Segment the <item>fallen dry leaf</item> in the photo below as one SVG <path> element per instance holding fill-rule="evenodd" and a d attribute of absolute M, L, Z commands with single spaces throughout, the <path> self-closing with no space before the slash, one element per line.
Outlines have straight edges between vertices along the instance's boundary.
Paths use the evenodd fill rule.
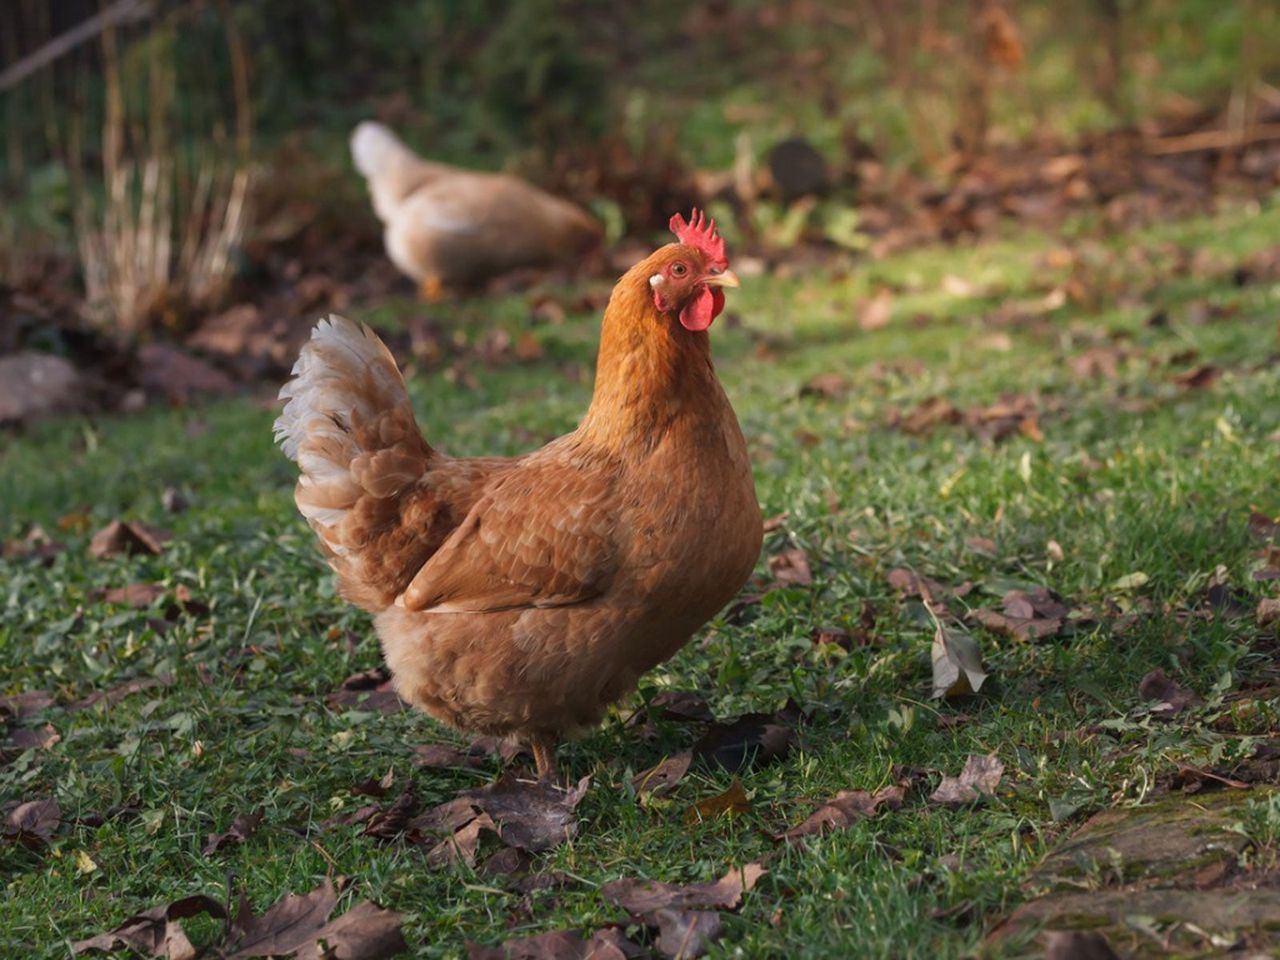
<path fill-rule="evenodd" d="M 658 929 L 657 948 L 668 960 L 692 960 L 705 954 L 711 944 L 722 936 L 722 923 L 718 913 L 711 911 L 698 911 L 674 909 L 660 909 L 645 917 L 649 925 L 656 925 Z"/>
<path fill-rule="evenodd" d="M 1187 389 L 1203 389 L 1212 385 L 1220 378 L 1222 371 L 1214 365 L 1204 364 L 1170 377 L 1170 381 Z"/>
<path fill-rule="evenodd" d="M 892 319 L 893 295 L 887 288 L 880 288 L 874 296 L 859 303 L 857 309 L 858 324 L 861 329 L 868 332 L 881 329 L 888 325 Z"/>
<path fill-rule="evenodd" d="M 768 558 L 768 567 L 771 575 L 781 584 L 804 586 L 812 584 L 813 580 L 811 569 L 806 552 L 798 548 L 790 548 Z"/>
<path fill-rule="evenodd" d="M 25 536 L 19 540 L 6 541 L 0 551 L 0 557 L 6 560 L 31 559 L 39 560 L 47 564 L 54 557 L 65 549 L 63 545 L 55 541 L 38 525 L 32 525 Z"/>
<path fill-rule="evenodd" d="M 638 796 L 650 795 L 661 796 L 671 792 L 686 773 L 692 761 L 692 751 L 683 751 L 662 761 L 653 767 L 635 776 L 632 781 L 632 786 Z"/>
<path fill-rule="evenodd" d="M 8 722 L 14 719 L 20 720 L 38 713 L 53 703 L 53 696 L 46 691 L 26 691 L 14 695 L 0 696 L 0 722 Z"/>
<path fill-rule="evenodd" d="M 1162 719 L 1171 718 L 1188 708 L 1199 704 L 1202 700 L 1195 692 L 1178 684 L 1160 668 L 1156 668 L 1143 677 L 1139 685 L 1139 696 L 1146 701 L 1158 701 L 1157 705 L 1151 708 L 1150 715 Z"/>
<path fill-rule="evenodd" d="M 89 546 L 89 553 L 92 558 L 99 559 L 120 555 L 139 554 L 147 554 L 158 555 L 172 536 L 168 531 L 134 521 L 124 522 L 116 520 L 94 534 Z"/>
<path fill-rule="evenodd" d="M 1280 599 L 1272 598 L 1263 598 L 1258 604 L 1255 615 L 1258 626 L 1264 627 L 1280 621 Z"/>
<path fill-rule="evenodd" d="M 850 385 L 849 381 L 842 375 L 835 373 L 823 373 L 815 376 L 801 387 L 799 393 L 800 397 L 814 396 L 830 399 L 840 398 L 849 391 Z"/>
<path fill-rule="evenodd" d="M 731 816 L 749 812 L 751 805 L 741 781 L 735 777 L 730 786 L 723 792 L 697 802 L 686 810 L 683 821 L 687 824 L 694 824 L 719 816 Z"/>
<path fill-rule="evenodd" d="M 931 699 L 954 698 L 978 692 L 989 675 L 982 668 L 980 649 L 975 640 L 967 633 L 957 628 L 949 628 L 938 622 L 936 628 L 931 650 L 933 681 Z"/>
<path fill-rule="evenodd" d="M 945 775 L 938 787 L 930 796 L 930 802 L 952 806 L 963 805 L 977 800 L 980 796 L 993 794 L 1003 775 L 1004 766 L 995 753 L 987 755 L 971 755 L 958 778 Z"/>
<path fill-rule="evenodd" d="M 643 713 L 646 720 L 656 718 L 677 721 L 707 723 L 714 721 L 714 714 L 702 695 L 694 691 L 669 690 L 658 693 L 649 701 Z"/>
<path fill-rule="evenodd" d="M 583 778 L 574 788 L 566 789 L 552 784 L 520 779 L 508 770 L 497 782 L 477 789 L 464 791 L 407 823 L 404 828 L 411 833 L 422 831 L 448 832 L 451 836 L 431 850 L 429 857 L 440 862 L 448 862 L 455 853 L 473 858 L 482 830 L 494 830 L 503 844 L 534 853 L 552 849 L 573 836 L 577 829 L 575 810 L 588 789 L 590 778 Z"/>
<path fill-rule="evenodd" d="M 129 606 L 138 609 L 144 609 L 150 606 L 166 593 L 166 588 L 159 584 L 151 583 L 133 583 L 123 587 L 103 590 L 99 595 L 104 602 L 120 605 Z"/>
<path fill-rule="evenodd" d="M 34 728 L 18 728 L 11 731 L 8 739 L 3 745 L 4 749 L 20 751 L 48 749 L 60 741 L 61 737 L 52 724 L 47 723 L 42 726 Z"/>
<path fill-rule="evenodd" d="M 1280 524 L 1269 515 L 1256 511 L 1252 511 L 1248 518 L 1247 524 L 1250 534 L 1261 539 L 1270 539 L 1276 537 L 1280 530 Z"/>
<path fill-rule="evenodd" d="M 741 716 L 731 721 L 712 724 L 692 749 L 694 757 L 704 762 L 731 772 L 737 772 L 752 766 L 762 766 L 786 755 L 794 743 L 795 732 L 791 724 L 779 713 L 772 714 L 754 713 Z"/>
<path fill-rule="evenodd" d="M 922 401 L 905 414 L 895 410 L 891 410 L 888 417 L 888 426 L 915 435 L 925 434 L 940 425 L 959 423 L 962 418 L 961 412 L 945 398 L 938 396 L 931 396 Z"/>
<path fill-rule="evenodd" d="M 229 829 L 222 833 L 213 833 L 208 835 L 207 842 L 202 852 L 206 857 L 231 845 L 244 843 L 259 827 L 264 817 L 264 811 L 260 808 L 253 812 L 235 817 Z"/>
<path fill-rule="evenodd" d="M 8 813 L 3 824 L 0 834 L 4 839 L 33 848 L 44 846 L 50 841 L 61 823 L 61 815 L 59 805 L 48 798 L 21 803 Z"/>
<path fill-rule="evenodd" d="M 389 674 L 380 669 L 373 669 L 349 676 L 340 687 L 326 698 L 326 704 L 334 711 L 352 709 L 370 711 L 386 714 L 398 712 L 407 708 L 396 692 Z"/>
<path fill-rule="evenodd" d="M 327 878 L 321 885 L 304 895 L 289 894 L 279 900 L 260 916 L 254 914 L 246 897 L 242 893 L 238 911 L 229 925 L 227 936 L 232 949 L 227 960 L 288 955 L 314 940 L 324 927 L 337 902 L 337 892 Z"/>
<path fill-rule="evenodd" d="M 1044 936 L 1045 948 L 1045 960 L 1120 960 L 1103 934 L 1096 931 L 1068 930 L 1047 931 Z"/>
<path fill-rule="evenodd" d="M 897 592 L 900 598 L 918 597 L 933 609 L 945 606 L 943 602 L 946 597 L 961 598 L 972 592 L 972 582 L 965 581 L 958 585 L 948 585 L 905 568 L 893 568 L 887 575 L 888 582 Z"/>
<path fill-rule="evenodd" d="M 471 868 L 475 865 L 484 833 L 498 834 L 497 826 L 488 814 L 480 813 L 428 850 L 426 857 L 428 865 L 434 868 L 438 868 L 454 863 L 462 863 Z M 504 849 L 524 853 L 520 848 L 509 847 Z"/>
<path fill-rule="evenodd" d="M 172 686 L 173 679 L 168 673 L 157 676 L 133 679 L 104 690 L 96 691 L 67 705 L 66 710 L 73 712 L 85 709 L 101 703 L 111 706 L 136 693 L 155 688 Z"/>
<path fill-rule="evenodd" d="M 73 955 L 88 952 L 111 952 L 128 949 L 147 957 L 162 957 L 168 960 L 193 960 L 198 955 L 182 928 L 179 920 L 205 912 L 218 919 L 226 919 L 226 913 L 222 904 L 208 896 L 196 895 L 177 900 L 133 915 L 111 931 L 72 944 Z"/>
<path fill-rule="evenodd" d="M 607 927 L 594 933 L 589 939 L 585 939 L 576 931 L 558 930 L 512 940 L 497 946 L 486 946 L 467 942 L 467 960 L 624 960 L 644 956 L 648 953 L 627 940 L 617 928 Z"/>
<path fill-rule="evenodd" d="M 480 769 L 488 764 L 482 751 L 461 751 L 444 744 L 420 744 L 414 747 L 414 762 L 416 766 L 431 769 L 447 769 L 451 768 Z"/>
<path fill-rule="evenodd" d="M 607 882 L 600 890 L 603 899 L 637 916 L 661 909 L 716 909 L 735 910 L 740 906 L 745 893 L 750 891 L 766 871 L 760 863 L 750 863 L 741 868 L 733 868 L 716 881 L 683 885 L 656 881 L 626 878 Z"/>
<path fill-rule="evenodd" d="M 323 927 L 312 941 L 303 945 L 294 955 L 295 960 L 376 960 L 397 955 L 409 949 L 402 932 L 403 914 L 381 908 L 369 901 L 362 901 Z"/>
<path fill-rule="evenodd" d="M 1029 593 L 1018 590 L 1007 591 L 1003 599 L 1004 613 L 989 609 L 973 609 L 971 616 L 988 629 L 1024 642 L 1052 637 L 1060 632 L 1067 620 L 1069 609 L 1056 594 L 1043 587 Z"/>
<path fill-rule="evenodd" d="M 786 831 L 778 838 L 793 842 L 807 836 L 845 829 L 860 820 L 875 816 L 882 806 L 891 810 L 900 809 L 905 796 L 905 788 L 898 783 L 870 793 L 860 790 L 840 791 L 799 824 Z"/>

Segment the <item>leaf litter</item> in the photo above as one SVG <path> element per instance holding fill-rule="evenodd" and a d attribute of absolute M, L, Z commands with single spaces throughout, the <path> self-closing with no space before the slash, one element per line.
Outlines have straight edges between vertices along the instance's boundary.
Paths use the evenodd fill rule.
<path fill-rule="evenodd" d="M 793 843 L 808 836 L 846 829 L 861 820 L 876 816 L 882 809 L 899 810 L 904 800 L 906 789 L 903 784 L 894 784 L 871 793 L 863 790 L 847 790 L 841 791 L 824 803 L 802 822 L 780 834 L 778 838 Z"/>
<path fill-rule="evenodd" d="M 408 950 L 401 930 L 402 914 L 381 908 L 368 901 L 361 901 L 336 919 L 330 920 L 339 895 L 329 879 L 305 895 L 288 894 L 257 916 L 243 893 L 233 917 L 219 901 L 204 895 L 190 896 L 137 913 L 112 930 L 73 944 L 73 954 L 129 949 L 146 956 L 157 956 L 175 960 L 194 960 L 199 954 L 182 929 L 181 920 L 203 913 L 227 921 L 221 942 L 213 945 L 218 956 L 231 960 L 265 957 L 292 957 L 296 960 L 379 960 Z"/>
<path fill-rule="evenodd" d="M 929 797 L 930 802 L 948 806 L 962 806 L 973 802 L 984 796 L 992 795 L 1002 779 L 1004 766 L 994 752 L 988 755 L 971 755 L 958 777 L 944 775 L 940 784 Z"/>

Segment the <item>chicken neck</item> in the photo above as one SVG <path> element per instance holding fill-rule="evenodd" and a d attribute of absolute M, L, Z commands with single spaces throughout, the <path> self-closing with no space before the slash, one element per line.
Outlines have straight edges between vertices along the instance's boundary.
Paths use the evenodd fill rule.
<path fill-rule="evenodd" d="M 629 459 L 648 450 L 681 418 L 719 418 L 724 399 L 713 369 L 708 333 L 687 330 L 655 308 L 643 263 L 626 274 L 614 290 L 603 319 L 593 398 L 576 435 L 581 442 Z"/>

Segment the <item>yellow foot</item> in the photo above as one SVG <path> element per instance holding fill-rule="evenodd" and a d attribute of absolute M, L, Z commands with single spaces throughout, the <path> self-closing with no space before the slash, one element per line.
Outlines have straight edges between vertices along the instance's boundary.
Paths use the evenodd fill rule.
<path fill-rule="evenodd" d="M 445 298 L 446 290 L 443 282 L 439 276 L 433 274 L 424 278 L 419 285 L 419 294 L 424 301 L 431 304 L 439 303 Z"/>
<path fill-rule="evenodd" d="M 556 745 L 554 740 L 550 738 L 534 738 L 530 743 L 535 762 L 537 775 L 540 782 L 545 783 L 557 784 L 559 778 L 555 756 Z"/>

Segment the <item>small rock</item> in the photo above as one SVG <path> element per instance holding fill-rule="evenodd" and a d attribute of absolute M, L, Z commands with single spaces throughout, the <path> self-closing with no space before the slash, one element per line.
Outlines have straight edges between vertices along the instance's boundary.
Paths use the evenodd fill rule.
<path fill-rule="evenodd" d="M 82 378 L 74 366 L 66 360 L 55 355 L 31 351 L 23 351 L 0 359 L 0 423 L 29 421 L 47 415 L 72 409 L 78 404 L 83 392 Z"/>

